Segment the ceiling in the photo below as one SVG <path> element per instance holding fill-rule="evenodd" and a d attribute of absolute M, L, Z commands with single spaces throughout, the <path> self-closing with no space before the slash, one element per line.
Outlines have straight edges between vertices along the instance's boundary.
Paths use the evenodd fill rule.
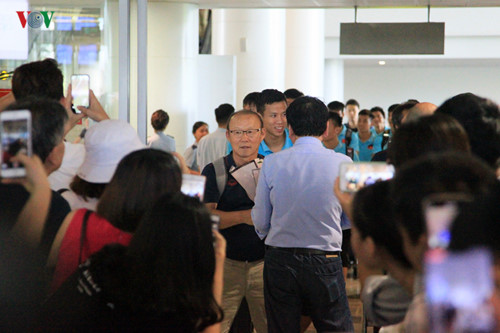
<path fill-rule="evenodd" d="M 432 7 L 493 7 L 500 6 L 500 0 L 167 0 L 170 2 L 175 2 L 198 3 L 201 8 L 353 8 L 355 5 L 361 8 L 374 7 L 426 7 L 430 5 Z M 155 1 L 163 1 L 161 0 L 152 0 Z"/>
<path fill-rule="evenodd" d="M 500 0 L 147 0 L 150 2 L 169 2 L 192 3 L 199 4 L 200 8 L 352 8 L 357 5 L 359 8 L 390 7 L 426 7 L 429 5 L 432 7 L 496 7 L 500 6 Z M 32 5 L 37 5 L 48 6 L 53 5 L 73 7 L 89 7 L 102 5 L 106 0 L 74 0 L 70 1 L 58 0 L 26 0 Z M 120 0 L 107 0 L 117 2 Z"/>

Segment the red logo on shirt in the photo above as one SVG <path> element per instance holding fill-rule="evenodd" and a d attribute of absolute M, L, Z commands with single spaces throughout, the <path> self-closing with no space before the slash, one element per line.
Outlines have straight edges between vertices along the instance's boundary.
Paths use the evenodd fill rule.
<path fill-rule="evenodd" d="M 342 139 L 342 143 L 345 143 L 345 139 L 346 138 Z"/>
<path fill-rule="evenodd" d="M 372 144 L 368 146 L 368 149 L 371 150 L 373 149 L 373 144 Z"/>

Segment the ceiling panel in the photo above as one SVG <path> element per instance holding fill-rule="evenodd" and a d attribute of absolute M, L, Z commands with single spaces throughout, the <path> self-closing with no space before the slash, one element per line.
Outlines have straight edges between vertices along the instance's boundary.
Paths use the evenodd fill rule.
<path fill-rule="evenodd" d="M 200 8 L 353 8 L 355 5 L 361 8 L 376 7 L 425 7 L 429 5 L 433 7 L 500 7 L 500 0 L 149 0 L 149 2 L 169 2 L 196 3 L 200 5 Z M 99 6 L 106 1 L 102 0 L 74 0 L 70 1 L 60 0 L 27 0 L 32 5 L 38 5 L 49 6 L 62 5 L 70 7 L 81 6 L 86 7 Z"/>
<path fill-rule="evenodd" d="M 355 6 L 367 8 L 372 7 L 426 7 L 429 5 L 432 7 L 493 7 L 500 6 L 500 0 L 249 0 L 168 0 L 174 2 L 198 3 L 201 8 L 351 8 Z"/>

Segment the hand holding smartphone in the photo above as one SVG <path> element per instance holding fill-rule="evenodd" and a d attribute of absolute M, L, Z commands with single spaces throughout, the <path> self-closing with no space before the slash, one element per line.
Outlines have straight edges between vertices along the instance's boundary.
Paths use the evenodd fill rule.
<path fill-rule="evenodd" d="M 363 187 L 368 186 L 380 181 L 384 181 L 392 178 L 394 174 L 394 167 L 383 162 L 357 162 L 353 163 L 347 162 L 340 165 L 340 173 L 339 177 L 340 181 L 340 190 L 344 192 L 356 192 Z"/>
<path fill-rule="evenodd" d="M 201 175 L 182 174 L 182 181 L 181 192 L 189 196 L 196 197 L 203 203 L 204 192 L 205 188 L 206 177 Z"/>
<path fill-rule="evenodd" d="M 23 165 L 15 160 L 11 159 L 20 152 L 31 157 L 32 153 L 31 124 L 31 112 L 28 110 L 17 110 L 15 111 L 4 111 L 0 113 L 0 126 L 1 148 L 0 160 L 1 164 L 0 175 L 3 178 L 12 178 L 23 177 L 26 175 L 26 171 Z"/>
<path fill-rule="evenodd" d="M 82 106 L 89 109 L 90 103 L 90 97 L 89 93 L 90 87 L 89 79 L 90 81 L 89 75 L 83 74 L 75 74 L 71 76 L 71 91 L 73 102 L 73 111 L 76 113 L 80 113 L 82 112 L 75 107 L 78 106 Z"/>

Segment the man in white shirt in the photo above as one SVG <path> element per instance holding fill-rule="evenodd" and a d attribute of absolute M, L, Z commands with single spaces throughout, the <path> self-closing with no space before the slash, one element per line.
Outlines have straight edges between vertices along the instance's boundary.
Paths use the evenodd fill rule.
<path fill-rule="evenodd" d="M 229 104 L 222 104 L 215 109 L 215 115 L 218 126 L 217 130 L 202 138 L 199 142 L 197 152 L 197 160 L 200 170 L 217 159 L 226 155 L 226 131 L 227 123 L 230 117 L 235 110 L 233 106 Z"/>

